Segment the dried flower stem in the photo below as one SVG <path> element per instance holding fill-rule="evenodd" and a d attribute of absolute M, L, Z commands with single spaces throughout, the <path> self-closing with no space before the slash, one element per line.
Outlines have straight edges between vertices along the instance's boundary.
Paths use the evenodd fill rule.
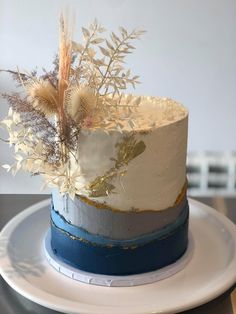
<path fill-rule="evenodd" d="M 69 78 L 71 65 L 72 49 L 72 44 L 71 37 L 69 33 L 68 26 L 65 19 L 62 14 L 60 21 L 60 34 L 59 57 L 59 62 L 58 85 L 58 94 L 59 116 L 60 134 L 63 141 L 61 147 L 63 154 L 64 158 L 63 159 L 63 163 L 65 163 L 67 154 L 66 149 L 66 137 L 67 131 L 65 115 L 65 105 L 64 101 L 65 97 L 65 92 L 68 86 L 69 82 Z"/>
<path fill-rule="evenodd" d="M 103 81 L 102 79 L 101 83 L 98 88 L 97 92 L 99 93 L 99 92 L 103 86 L 104 83 L 107 78 L 108 78 L 107 75 L 109 72 L 111 66 L 114 61 L 114 58 L 117 53 L 118 52 L 120 47 L 128 40 L 133 36 L 134 32 L 133 30 L 130 34 L 127 34 L 117 46 L 113 52 L 113 54 L 111 56 L 108 64 L 104 75 L 103 76 Z"/>
<path fill-rule="evenodd" d="M 84 55 L 86 52 L 90 44 L 92 39 L 96 33 L 97 31 L 97 26 L 96 24 L 93 32 L 89 37 L 87 40 L 86 44 L 80 56 L 80 58 L 78 63 L 78 67 L 80 67 L 83 60 Z"/>

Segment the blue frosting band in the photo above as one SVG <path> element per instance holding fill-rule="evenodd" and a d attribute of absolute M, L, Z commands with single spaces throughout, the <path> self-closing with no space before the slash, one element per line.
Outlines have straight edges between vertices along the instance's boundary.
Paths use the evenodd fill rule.
<path fill-rule="evenodd" d="M 51 245 L 54 252 L 57 256 L 65 262 L 81 270 L 94 273 L 110 275 L 128 275 L 142 273 L 152 271 L 168 265 L 174 262 L 183 255 L 187 248 L 188 240 L 188 203 L 186 202 L 185 209 L 174 223 L 154 233 L 127 241 L 115 241 L 107 238 L 89 234 L 84 230 L 80 229 L 79 237 L 72 235 L 70 232 L 63 230 L 66 223 L 69 227 L 73 226 L 64 221 L 56 212 L 52 210 L 51 239 Z"/>

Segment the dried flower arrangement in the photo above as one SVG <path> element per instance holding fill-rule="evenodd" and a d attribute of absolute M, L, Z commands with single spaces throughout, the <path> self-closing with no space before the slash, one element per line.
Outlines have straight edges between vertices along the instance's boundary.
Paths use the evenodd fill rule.
<path fill-rule="evenodd" d="M 136 86 L 139 82 L 139 76 L 131 76 L 131 71 L 124 68 L 124 59 L 135 48 L 130 43 L 138 38 L 145 32 L 141 30 L 134 30 L 130 33 L 121 26 L 119 34 L 111 33 L 109 39 L 103 38 L 102 34 L 106 31 L 96 20 L 87 28 L 82 27 L 83 39 L 83 44 L 73 42 L 71 32 L 63 15 L 60 20 L 60 37 L 59 52 L 53 63 L 54 69 L 48 72 L 44 69 L 44 75 L 38 75 L 36 70 L 30 73 L 17 71 L 8 71 L 16 82 L 24 89 L 24 93 L 1 94 L 7 100 L 10 106 L 8 116 L 0 123 L 8 129 L 10 146 L 14 146 L 16 163 L 12 165 L 2 165 L 14 174 L 20 169 L 28 171 L 34 175 L 41 174 L 48 186 L 58 186 L 62 193 L 68 193 L 73 198 L 75 194 L 89 195 L 95 197 L 109 194 L 114 188 L 111 182 L 114 175 L 125 175 L 125 166 L 131 160 L 143 152 L 146 145 L 142 142 L 136 143 L 132 136 L 124 138 L 123 142 L 117 145 L 117 157 L 114 168 L 110 169 L 104 175 L 97 178 L 87 186 L 84 185 L 78 158 L 79 134 L 82 128 L 104 128 L 107 132 L 114 127 L 121 132 L 125 125 L 133 128 L 132 112 L 136 110 L 142 98 L 122 94 L 128 85 Z"/>

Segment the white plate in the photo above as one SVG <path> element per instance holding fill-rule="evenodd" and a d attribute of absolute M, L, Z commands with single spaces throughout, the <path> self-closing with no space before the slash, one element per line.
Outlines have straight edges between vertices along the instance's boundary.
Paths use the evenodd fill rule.
<path fill-rule="evenodd" d="M 225 217 L 211 208 L 196 201 L 190 200 L 190 229 L 193 237 L 194 245 L 193 257 L 183 270 L 168 278 L 151 284 L 132 287 L 106 287 L 91 285 L 72 280 L 53 269 L 47 261 L 43 249 L 43 240 L 49 226 L 49 199 L 31 207 L 16 216 L 5 226 L 0 235 L 0 273 L 10 286 L 25 297 L 46 307 L 66 313 L 93 314 L 93 313 L 108 314 L 175 313 L 189 309 L 205 303 L 217 297 L 235 284 L 236 280 L 236 226 Z"/>

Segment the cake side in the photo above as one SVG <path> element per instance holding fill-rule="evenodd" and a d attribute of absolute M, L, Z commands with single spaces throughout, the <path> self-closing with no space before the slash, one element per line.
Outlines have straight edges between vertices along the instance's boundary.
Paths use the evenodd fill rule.
<path fill-rule="evenodd" d="M 144 143 L 145 147 L 144 151 L 128 163 L 126 168 L 126 172 L 124 176 L 115 176 L 110 183 L 116 188 L 103 196 L 84 195 L 90 200 L 96 203 L 105 205 L 111 208 L 123 211 L 138 210 L 142 211 L 147 210 L 153 210 L 158 211 L 173 206 L 184 185 L 186 178 L 186 158 L 187 142 L 188 112 L 183 106 L 171 100 L 156 98 L 156 102 L 145 103 L 145 109 L 141 106 L 137 120 L 137 128 L 131 131 L 125 130 L 122 133 L 116 130 L 92 129 L 82 130 L 80 136 L 80 145 L 78 153 L 81 170 L 85 186 L 102 176 L 110 169 L 114 166 L 114 160 L 117 159 L 117 143 L 122 143 L 124 137 L 132 136 L 136 143 Z M 155 120 L 160 113 L 163 117 Z M 155 107 L 157 112 L 155 116 L 153 113 Z M 172 109 L 171 114 L 165 114 Z"/>
<path fill-rule="evenodd" d="M 82 198 L 78 196 L 73 200 L 68 197 L 68 195 L 62 195 L 54 188 L 52 192 L 52 210 L 55 212 L 65 220 L 65 224 L 68 223 L 68 232 L 70 228 L 78 227 L 91 234 L 118 240 L 130 239 L 154 232 L 171 224 L 178 218 L 186 206 L 186 185 L 180 196 L 178 202 L 173 206 L 161 211 L 115 211 L 107 207 L 96 207 L 97 204 L 89 204 Z"/>
<path fill-rule="evenodd" d="M 85 271 L 111 275 L 128 275 L 151 271 L 173 263 L 185 253 L 188 242 L 188 220 L 189 210 L 186 195 L 186 155 L 188 114 L 186 109 L 179 104 L 169 99 L 152 98 L 153 101 L 145 103 L 145 107 L 138 112 L 135 121 L 137 125 L 135 129 L 130 130 L 126 129 L 121 132 L 115 129 L 89 128 L 81 130 L 78 154 L 83 184 L 90 187 L 89 194 L 76 195 L 73 200 L 66 194 L 62 195 L 55 189 L 52 194 L 51 225 L 51 244 L 55 254 L 61 259 L 75 267 Z"/>
<path fill-rule="evenodd" d="M 129 275 L 152 271 L 175 262 L 179 258 L 183 255 L 187 248 L 188 240 L 188 221 L 189 211 L 187 197 L 182 195 L 182 199 L 179 204 L 165 211 L 148 211 L 132 213 L 111 211 L 109 216 L 100 216 L 100 218 L 105 218 L 105 224 L 94 215 L 90 216 L 92 210 L 85 211 L 81 211 L 81 207 L 76 208 L 82 218 L 87 216 L 88 220 L 84 220 L 80 227 L 74 225 L 66 221 L 62 215 L 56 211 L 52 202 L 51 217 L 51 246 L 56 256 L 72 266 L 88 272 L 110 275 Z M 146 227 L 153 227 L 148 218 L 162 222 L 166 222 L 163 228 L 159 223 L 159 227 L 151 232 L 145 233 L 142 225 L 137 225 L 137 218 L 149 223 Z M 105 213 L 103 209 L 93 208 L 98 214 Z M 87 230 L 89 226 L 88 221 L 92 227 L 92 233 Z M 126 216 L 123 223 L 120 215 Z M 133 229 L 131 234 L 129 228 Z M 109 235 L 106 231 L 110 231 Z M 68 209 L 70 212 L 71 206 Z"/>

